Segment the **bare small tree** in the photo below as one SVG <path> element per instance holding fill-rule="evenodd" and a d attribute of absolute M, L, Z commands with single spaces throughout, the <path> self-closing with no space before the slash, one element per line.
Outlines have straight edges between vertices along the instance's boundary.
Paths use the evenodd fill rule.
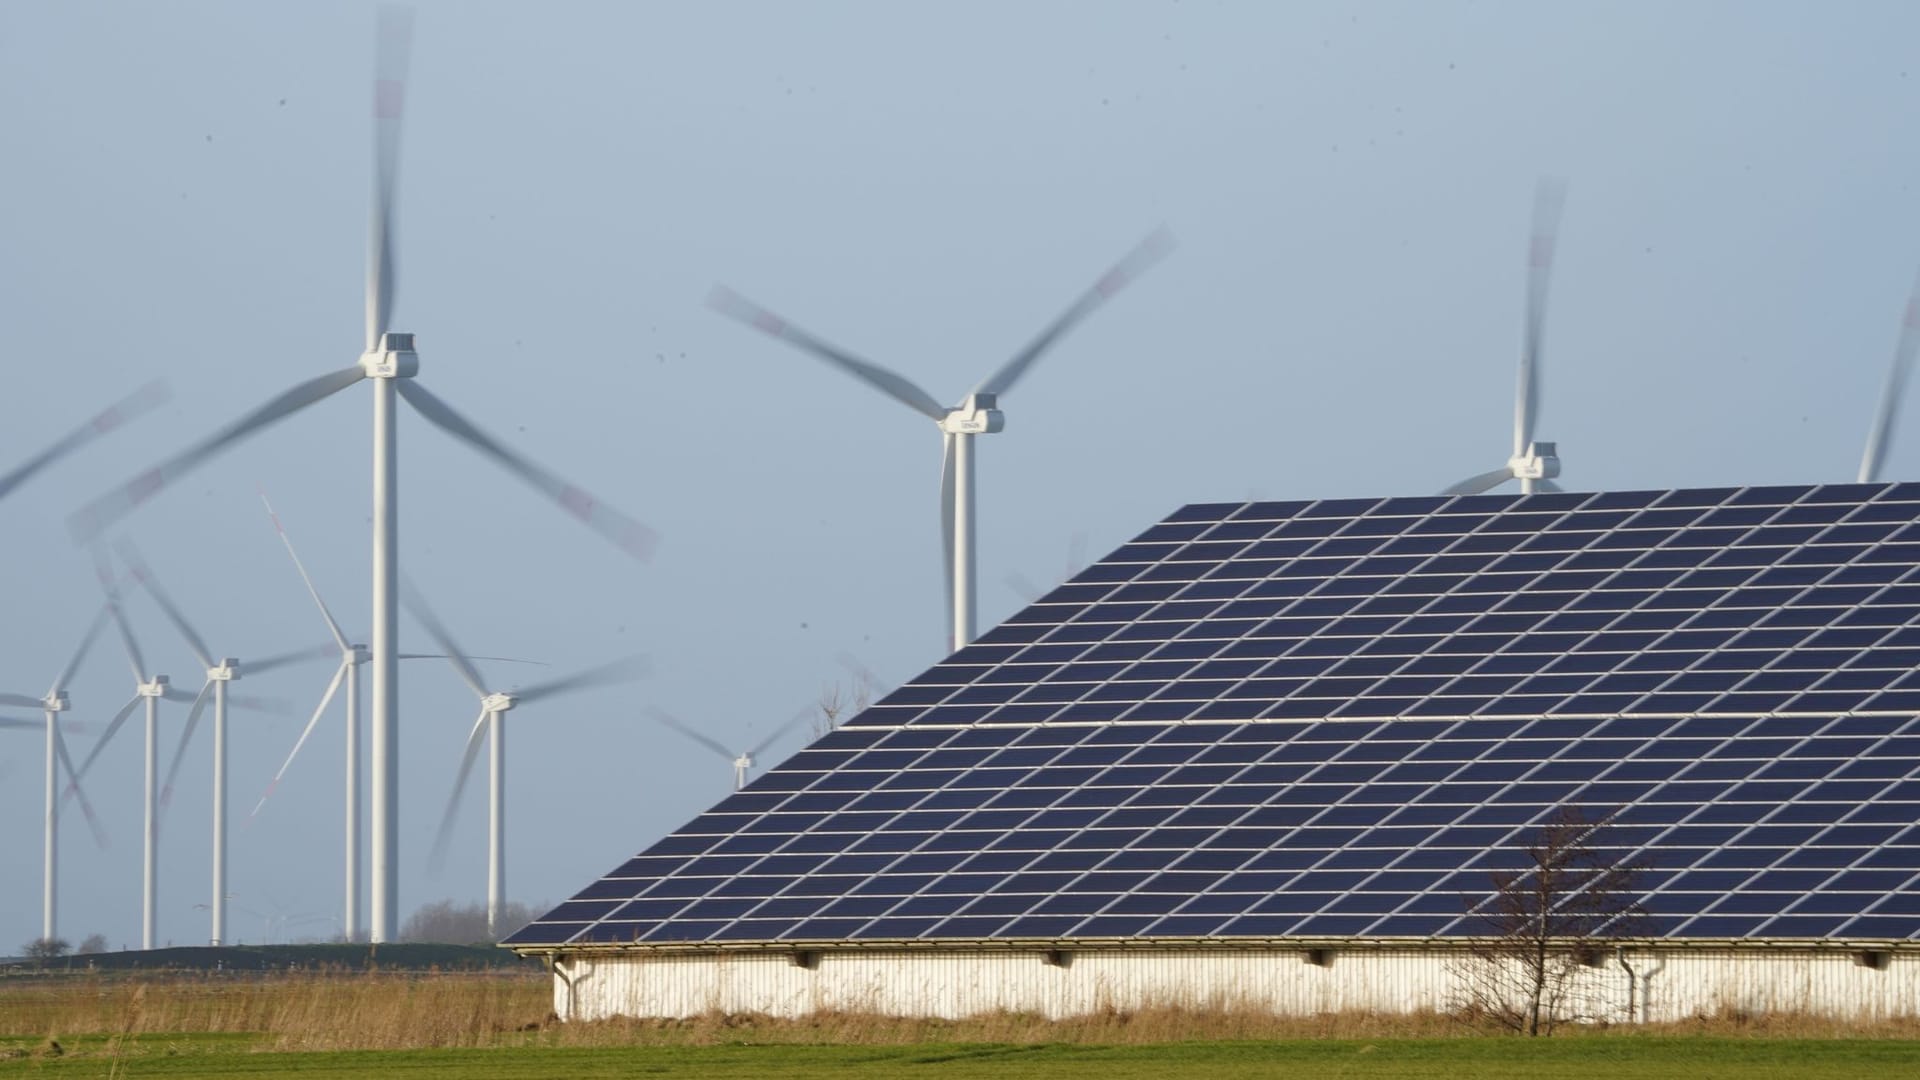
<path fill-rule="evenodd" d="M 36 966 L 44 966 L 47 962 L 66 956 L 71 950 L 70 943 L 63 939 L 57 938 L 40 937 L 28 942 L 24 947 L 24 956 L 35 962 Z"/>
<path fill-rule="evenodd" d="M 835 730 L 840 725 L 842 716 L 857 716 L 871 705 L 871 691 L 864 681 L 856 679 L 852 693 L 847 692 L 838 682 L 825 685 L 816 703 L 817 714 L 811 726 L 811 736 L 817 739 Z"/>
<path fill-rule="evenodd" d="M 481 903 L 462 904 L 449 899 L 423 905 L 411 914 L 402 927 L 399 939 L 405 942 L 427 942 L 447 944 L 490 944 L 496 939 L 489 934 L 486 905 Z M 517 901 L 509 901 L 500 912 L 500 924 L 503 934 L 514 932 L 545 910 Z"/>
<path fill-rule="evenodd" d="M 106 953 L 108 946 L 107 940 L 103 934 L 93 933 L 83 939 L 76 951 L 81 955 L 92 955 Z"/>
<path fill-rule="evenodd" d="M 1645 933 L 1648 916 L 1639 900 L 1645 864 L 1618 856 L 1602 845 L 1612 814 L 1592 816 L 1575 807 L 1563 806 L 1524 843 L 1518 868 L 1493 872 L 1490 894 L 1469 905 L 1485 932 L 1472 948 L 1463 969 L 1468 1013 L 1496 1025 L 1532 1036 L 1551 1033 L 1561 1023 L 1584 1018 L 1575 995 L 1582 971 L 1608 955 L 1610 940 Z"/>

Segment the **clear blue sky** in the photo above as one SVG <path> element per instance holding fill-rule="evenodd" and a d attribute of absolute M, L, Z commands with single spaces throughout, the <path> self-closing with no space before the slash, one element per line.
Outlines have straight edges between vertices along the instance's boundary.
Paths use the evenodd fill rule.
<path fill-rule="evenodd" d="M 1549 324 L 1542 437 L 1559 440 L 1569 488 L 1616 488 L 1850 479 L 1920 258 L 1917 9 L 1908 4 L 1089 3 L 419 4 L 401 179 L 398 326 L 418 333 L 424 383 L 537 459 L 661 531 L 658 560 L 639 566 L 410 414 L 402 424 L 404 561 L 471 649 L 577 667 L 644 650 L 658 666 L 650 682 L 513 713 L 510 894 L 559 900 L 726 791 L 729 767 L 641 714 L 654 703 L 731 741 L 767 731 L 838 679 L 842 650 L 897 682 L 940 656 L 936 431 L 923 417 L 701 306 L 716 280 L 954 399 L 1010 355 L 1128 246 L 1164 221 L 1181 250 L 1071 336 L 1004 401 L 1008 426 L 980 445 L 982 624 L 1020 604 L 1004 577 L 1059 578 L 1077 533 L 1097 556 L 1185 501 L 1429 492 L 1498 464 L 1508 450 L 1530 192 L 1541 173 L 1570 180 Z M 63 521 L 80 503 L 294 381 L 352 363 L 359 349 L 368 164 L 371 4 L 22 2 L 0 6 L 0 132 L 11 162 L 0 249 L 10 359 L 2 469 L 157 372 L 172 379 L 174 402 L 7 498 L 0 685 L 38 693 L 67 656 L 97 598 Z M 343 622 L 367 624 L 369 396 L 358 387 L 272 430 L 139 512 L 128 528 L 218 651 L 244 659 L 324 638 L 254 494 L 266 487 Z M 330 674 L 323 663 L 245 682 L 300 715 L 235 718 L 234 937 L 328 932 L 339 907 L 340 726 L 329 720 L 257 822 L 240 827 Z M 426 665 L 404 680 L 402 906 L 483 895 L 483 813 L 474 788 L 445 874 L 429 877 L 424 855 L 476 704 L 449 669 Z M 91 786 L 113 843 L 98 851 L 76 819 L 67 824 L 62 934 L 138 940 L 140 740 L 128 729 L 102 757 Z M 39 931 L 39 742 L 0 731 L 1 952 Z M 184 945 L 206 937 L 208 744 L 199 742 L 163 831 L 160 936 Z M 72 686 L 77 717 L 99 724 L 133 689 L 110 640 Z M 193 660 L 143 598 L 132 606 L 148 652 L 180 685 L 198 685 Z M 1895 441 L 1888 476 L 1920 469 L 1920 437 Z M 495 683 L 541 677 L 493 665 Z M 185 713 L 165 711 L 166 753 Z"/>

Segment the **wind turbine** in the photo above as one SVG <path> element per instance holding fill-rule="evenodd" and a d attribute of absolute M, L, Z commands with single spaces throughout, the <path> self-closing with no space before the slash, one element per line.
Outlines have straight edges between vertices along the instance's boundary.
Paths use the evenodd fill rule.
<path fill-rule="evenodd" d="M 1920 279 L 1918 279 L 1906 306 L 1892 366 L 1870 432 L 1857 479 L 1862 483 L 1878 482 L 1887 450 L 1891 443 L 1897 412 L 1916 350 L 1920 345 Z"/>
<path fill-rule="evenodd" d="M 739 791 L 745 787 L 750 770 L 754 767 L 756 758 L 783 735 L 812 717 L 815 706 L 810 706 L 778 727 L 758 743 L 747 749 L 737 753 L 719 741 L 685 724 L 664 710 L 650 705 L 646 711 L 653 719 L 718 754 L 732 765 L 734 772 L 734 790 Z"/>
<path fill-rule="evenodd" d="M 157 742 L 158 734 L 158 702 L 164 697 L 174 697 L 167 675 L 150 673 L 120 605 L 118 590 L 111 571 L 103 561 L 99 567 L 101 585 L 106 594 L 106 608 L 119 630 L 121 641 L 136 680 L 136 692 L 107 725 L 91 752 L 74 774 L 69 790 L 77 792 L 79 783 L 134 710 L 144 702 L 146 734 L 142 908 L 142 949 L 153 949 L 156 936 L 158 808 Z"/>
<path fill-rule="evenodd" d="M 444 652 L 450 663 L 480 700 L 480 713 L 471 729 L 454 785 L 438 827 L 430 861 L 436 867 L 443 861 L 459 801 L 484 737 L 489 744 L 488 932 L 496 939 L 499 935 L 498 919 L 505 905 L 506 728 L 504 715 L 515 707 L 589 688 L 633 681 L 648 672 L 645 657 L 632 656 L 556 679 L 505 692 L 488 692 L 480 675 L 417 590 L 409 587 L 404 596 L 410 611 Z"/>
<path fill-rule="evenodd" d="M 0 693 L 0 705 L 40 708 L 44 715 L 43 723 L 0 716 L 0 728 L 31 729 L 44 726 L 46 744 L 45 769 L 43 875 L 43 941 L 57 938 L 58 805 L 58 769 L 63 767 L 97 841 L 104 845 L 105 840 L 91 805 L 78 785 L 78 777 L 61 731 L 60 714 L 71 709 L 71 702 L 66 688 L 108 617 L 107 609 L 103 606 L 93 620 L 74 653 L 44 697 L 36 698 L 24 694 Z"/>
<path fill-rule="evenodd" d="M 326 605 L 292 543 L 288 533 L 263 492 L 262 503 L 339 651 L 340 661 L 315 710 L 284 761 L 249 816 L 256 818 L 290 767 L 344 682 L 346 688 L 345 703 L 345 903 L 341 922 L 343 936 L 349 941 L 360 940 L 361 928 L 361 771 L 360 767 L 359 668 L 369 661 L 367 646 L 350 642 Z M 442 654 L 399 653 L 397 660 L 446 659 Z M 496 657 L 482 657 L 486 659 L 522 663 L 528 662 Z"/>
<path fill-rule="evenodd" d="M 147 384 L 88 420 L 24 463 L 0 477 L 0 500 L 4 498 L 38 472 L 82 446 L 164 403 L 170 397 L 165 381 L 157 380 Z"/>
<path fill-rule="evenodd" d="M 707 301 L 715 310 L 815 355 L 935 421 L 944 443 L 941 485 L 942 529 L 949 610 L 949 649 L 956 652 L 975 637 L 975 499 L 974 436 L 1003 431 L 1004 417 L 997 399 L 1012 389 L 1033 364 L 1075 324 L 1095 310 L 1173 248 L 1172 234 L 1161 228 L 1150 235 L 1110 269 L 1031 342 L 965 396 L 958 406 L 947 407 L 907 378 L 820 339 L 723 286 L 717 286 Z"/>
<path fill-rule="evenodd" d="M 1510 479 L 1519 479 L 1523 493 L 1563 491 L 1553 480 L 1561 473 L 1556 443 L 1535 441 L 1534 430 L 1539 408 L 1544 317 L 1559 223 L 1565 199 L 1565 184 L 1548 178 L 1537 184 L 1528 261 L 1528 287 L 1522 348 L 1517 381 L 1513 454 L 1502 467 L 1464 480 L 1442 491 L 1446 495 L 1481 494 Z"/>
<path fill-rule="evenodd" d="M 430 423 L 489 457 L 636 558 L 649 559 L 658 539 L 652 530 L 513 451 L 466 419 L 416 381 L 419 365 L 412 334 L 389 331 L 396 288 L 393 215 L 411 14 L 409 9 L 383 5 L 377 39 L 374 93 L 374 168 L 367 281 L 365 350 L 355 365 L 302 382 L 83 507 L 68 520 L 76 540 L 84 543 L 143 503 L 233 445 L 284 418 L 365 379 L 373 382 L 372 726 L 372 869 L 371 940 L 377 944 L 395 938 L 398 918 L 399 832 L 397 621 L 398 526 L 397 395 Z"/>
<path fill-rule="evenodd" d="M 226 945 L 227 849 L 227 765 L 229 684 L 240 678 L 240 661 L 231 657 L 215 659 L 199 633 L 194 629 L 129 542 L 119 544 L 120 553 L 134 580 L 148 592 L 206 670 L 205 681 L 194 698 L 160 792 L 160 807 L 169 806 L 175 782 L 211 691 L 213 705 L 212 856 L 211 945 Z M 249 662 L 247 672 L 255 675 L 323 655 L 323 649 L 306 648 Z"/>

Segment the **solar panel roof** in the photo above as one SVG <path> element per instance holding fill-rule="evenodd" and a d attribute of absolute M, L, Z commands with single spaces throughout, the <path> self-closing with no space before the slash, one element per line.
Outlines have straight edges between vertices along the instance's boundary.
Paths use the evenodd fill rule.
<path fill-rule="evenodd" d="M 1652 932 L 1674 937 L 1918 939 L 1920 926 L 1920 483 L 1190 505 L 510 937 L 509 945 L 1001 938 L 1444 936 L 1481 932 L 1467 909 L 1541 825 L 1567 806 L 1613 817 L 1598 843 L 1642 862 Z"/>

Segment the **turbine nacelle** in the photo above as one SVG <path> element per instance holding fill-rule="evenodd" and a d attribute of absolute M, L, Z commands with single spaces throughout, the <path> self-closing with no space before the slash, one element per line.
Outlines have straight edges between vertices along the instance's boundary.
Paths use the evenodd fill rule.
<path fill-rule="evenodd" d="M 481 701 L 483 711 L 489 713 L 503 713 L 510 710 L 514 707 L 516 699 L 512 695 L 502 692 L 495 692 L 484 696 Z"/>
<path fill-rule="evenodd" d="M 50 712 L 57 712 L 68 711 L 71 707 L 68 692 L 63 689 L 51 693 L 42 699 L 41 705 L 44 710 Z"/>
<path fill-rule="evenodd" d="M 239 667 L 239 661 L 235 658 L 222 658 L 220 665 L 207 669 L 207 681 L 212 682 L 231 682 L 240 678 Z"/>
<path fill-rule="evenodd" d="M 1536 442 L 1528 444 L 1526 454 L 1509 459 L 1508 465 L 1515 479 L 1534 481 L 1553 479 L 1560 475 L 1560 462 L 1557 456 L 1557 447 L 1555 442 Z"/>
<path fill-rule="evenodd" d="M 417 375 L 419 367 L 418 355 L 414 350 L 413 333 L 388 332 L 382 335 L 378 349 L 362 354 L 359 364 L 368 378 L 411 378 Z"/>
<path fill-rule="evenodd" d="M 363 644 L 350 644 L 344 654 L 344 658 L 350 659 L 354 666 L 364 665 L 370 662 L 371 655 L 367 646 Z"/>
<path fill-rule="evenodd" d="M 164 675 L 155 675 L 149 681 L 139 684 L 137 691 L 137 697 L 160 698 L 166 696 L 169 688 L 169 678 Z"/>
<path fill-rule="evenodd" d="M 938 423 L 942 431 L 950 435 L 971 435 L 997 433 L 1004 429 L 1004 414 L 997 409 L 996 395 L 989 393 L 976 393 L 970 395 L 961 405 L 950 410 Z"/>

